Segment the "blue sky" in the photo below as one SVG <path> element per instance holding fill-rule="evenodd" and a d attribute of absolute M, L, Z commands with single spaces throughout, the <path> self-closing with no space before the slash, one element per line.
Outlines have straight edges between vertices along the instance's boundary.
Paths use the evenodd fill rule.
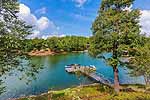
<path fill-rule="evenodd" d="M 34 33 L 33 37 L 36 36 L 42 37 L 43 36 L 47 37 L 54 34 L 59 35 L 74 35 L 89 36 L 92 34 L 90 29 L 93 22 L 97 14 L 97 12 L 99 8 L 101 0 L 20 0 L 20 3 L 23 4 L 22 7 L 22 12 L 21 16 L 23 20 L 27 21 L 30 24 L 39 22 L 37 23 L 39 24 L 34 26 L 36 26 L 35 31 L 35 35 Z M 133 8 L 138 8 L 147 13 L 148 10 L 148 15 L 150 15 L 149 11 L 150 9 L 149 3 L 150 5 L 150 0 L 135 0 L 134 5 L 133 3 Z M 27 8 L 31 11 L 29 13 L 29 10 L 28 16 L 25 16 L 27 13 L 23 13 L 26 12 Z M 145 21 L 145 18 L 142 20 Z"/>

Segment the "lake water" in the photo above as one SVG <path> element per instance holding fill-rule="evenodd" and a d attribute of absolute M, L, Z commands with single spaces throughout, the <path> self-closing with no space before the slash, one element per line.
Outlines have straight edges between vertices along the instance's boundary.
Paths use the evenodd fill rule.
<path fill-rule="evenodd" d="M 113 79 L 113 71 L 111 67 L 105 64 L 105 62 L 101 59 L 96 59 L 91 57 L 86 53 L 70 53 L 66 54 L 63 54 L 51 56 L 38 57 L 34 57 L 32 58 L 34 63 L 38 64 L 38 65 L 43 67 L 43 69 L 40 69 L 38 75 L 37 73 L 36 78 L 38 79 L 30 81 L 28 85 L 25 79 L 21 80 L 20 80 L 18 76 L 19 74 L 7 76 L 4 78 L 2 79 L 6 82 L 4 84 L 6 87 L 6 92 L 5 92 L 0 96 L 0 100 L 6 100 L 9 98 L 15 98 L 23 96 L 35 95 L 40 94 L 46 92 L 51 89 L 56 90 L 62 89 L 79 85 L 80 84 L 88 84 L 95 83 L 86 77 L 84 76 L 82 76 L 80 77 L 73 74 L 70 74 L 65 71 L 64 68 L 65 65 L 72 64 L 91 65 L 95 65 L 97 69 L 97 72 L 99 72 L 103 74 L 106 78 L 111 79 L 109 78 Z M 119 67 L 119 74 L 120 82 L 123 83 L 144 83 L 144 81 L 143 77 L 130 77 L 128 74 L 129 70 L 127 68 L 123 67 Z"/>

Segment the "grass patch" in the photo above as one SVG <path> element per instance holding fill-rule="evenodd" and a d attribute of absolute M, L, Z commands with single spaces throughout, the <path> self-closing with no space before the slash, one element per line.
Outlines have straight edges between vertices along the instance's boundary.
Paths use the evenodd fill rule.
<path fill-rule="evenodd" d="M 17 100 L 150 100 L 150 94 L 142 92 L 121 92 L 118 94 L 117 95 L 114 93 L 112 88 L 102 85 L 92 85 L 90 86 L 86 86 L 71 88 L 63 90 L 57 91 L 50 91 L 49 93 L 42 95 L 34 97 L 25 98 L 19 99 Z M 131 86 L 130 87 L 143 88 L 143 86 L 141 87 L 141 85 L 123 85 L 123 87 L 127 87 Z"/>

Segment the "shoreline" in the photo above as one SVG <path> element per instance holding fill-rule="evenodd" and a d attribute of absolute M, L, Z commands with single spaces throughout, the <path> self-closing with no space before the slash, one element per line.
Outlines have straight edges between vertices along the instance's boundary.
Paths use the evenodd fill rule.
<path fill-rule="evenodd" d="M 61 54 L 65 54 L 70 53 L 66 51 L 58 52 L 50 51 L 52 50 L 48 49 L 46 50 L 31 50 L 33 51 L 26 53 L 30 56 L 45 56 L 54 55 Z M 73 53 L 88 52 L 85 50 L 83 51 L 70 51 Z"/>
<path fill-rule="evenodd" d="M 93 84 L 80 85 L 75 86 L 62 89 L 58 90 L 49 90 L 46 92 L 41 93 L 38 95 L 34 95 L 24 96 L 16 98 L 10 98 L 7 100 L 18 100 L 26 98 L 30 98 L 34 97 L 41 96 L 45 95 L 49 93 L 58 91 L 65 90 L 73 88 L 77 88 L 84 87 L 94 86 L 98 86 L 100 84 L 98 83 L 91 83 Z"/>
<path fill-rule="evenodd" d="M 101 86 L 105 86 L 103 87 L 107 86 L 105 84 L 93 83 L 91 84 L 79 85 L 66 88 L 58 90 L 49 90 L 46 92 L 41 93 L 37 95 L 21 96 L 23 97 L 14 98 L 10 98 L 7 100 L 22 100 L 23 99 L 24 100 L 26 98 L 34 98 L 39 96 L 43 96 L 51 93 L 59 92 L 60 91 L 64 91 L 69 89 L 73 89 L 77 88 L 75 89 L 80 88 L 90 87 L 95 86 L 93 87 Z M 133 87 L 141 86 L 139 87 L 144 86 L 146 85 L 138 84 L 119 84 L 121 85 L 120 89 L 121 89 L 127 92 L 127 91 L 132 92 L 141 92 L 145 93 L 146 92 L 140 89 L 139 90 Z M 111 88 L 110 86 L 109 88 Z"/>

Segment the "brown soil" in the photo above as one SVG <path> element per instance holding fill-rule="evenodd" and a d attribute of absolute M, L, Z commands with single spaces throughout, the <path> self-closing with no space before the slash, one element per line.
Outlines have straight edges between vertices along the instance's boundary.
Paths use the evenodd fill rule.
<path fill-rule="evenodd" d="M 49 49 L 46 50 L 34 50 L 28 53 L 28 55 L 33 56 L 41 56 L 54 55 L 56 53 L 54 52 Z"/>

